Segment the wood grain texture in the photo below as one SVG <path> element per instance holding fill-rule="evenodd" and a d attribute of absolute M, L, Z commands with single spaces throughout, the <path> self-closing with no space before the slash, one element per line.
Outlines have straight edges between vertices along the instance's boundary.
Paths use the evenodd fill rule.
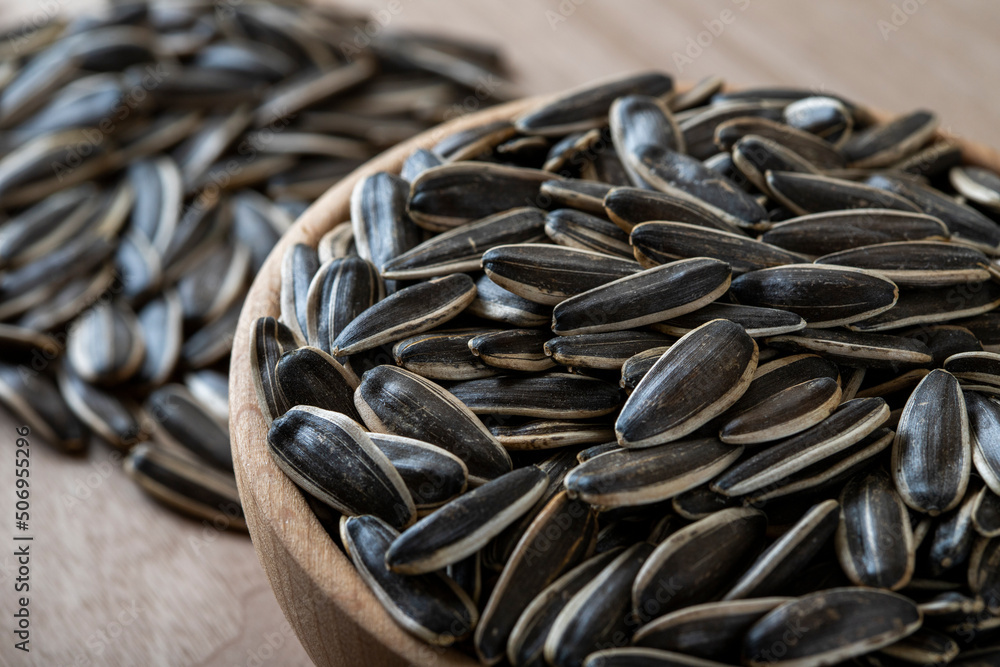
<path fill-rule="evenodd" d="M 626 70 L 662 68 L 688 80 L 715 73 L 741 85 L 782 84 L 837 91 L 860 102 L 899 112 L 922 106 L 936 110 L 952 133 L 1000 146 L 994 110 L 1000 106 L 995 64 L 1000 58 L 1000 8 L 982 0 L 941 3 L 894 0 L 795 3 L 772 0 L 682 2 L 573 0 L 513 0 L 473 3 L 456 0 L 399 0 L 400 11 L 391 17 L 388 29 L 434 30 L 503 44 L 520 90 L 529 93 L 557 90 Z M 86 460 L 67 459 L 36 441 L 33 448 L 33 532 L 36 536 L 33 566 L 33 652 L 27 656 L 13 653 L 5 635 L 0 641 L 0 665 L 305 665 L 310 663 L 280 611 L 248 539 L 172 515 L 144 496 L 122 473 L 109 448 L 95 446 Z M 353 655 L 367 655 L 374 666 L 389 657 L 374 649 L 371 635 L 394 630 L 401 646 L 411 639 L 364 610 L 359 596 L 353 608 L 369 632 L 342 633 L 333 625 L 330 611 L 317 606 L 297 617 L 303 628 L 328 635 L 332 646 Z M 33 1 L 0 0 L 0 23 L 18 29 L 55 9 L 76 12 L 99 3 L 89 0 Z M 0 554 L 0 612 L 12 611 L 14 559 L 5 545 Z M 308 595 L 304 570 L 268 573 L 288 582 L 288 597 Z M 894 6 L 918 9 L 897 29 L 880 34 L 879 20 L 893 26 Z M 12 449 L 15 422 L 0 415 L 0 451 Z M 352 0 L 340 3 L 367 12 L 397 6 L 386 0 Z M 258 540 L 257 548 L 266 563 L 285 555 L 279 543 Z M 698 38 L 708 45 L 690 63 L 674 61 Z M 734 19 L 709 40 L 704 31 L 727 9 Z M 0 517 L 11 517 L 14 498 L 0 492 Z M 1 455 L 0 480 L 13 475 L 13 456 Z M 421 662 L 432 662 L 439 653 L 421 646 Z M 133 622 L 121 624 L 134 600 L 138 612 Z M 333 586 L 339 572 L 333 570 L 322 584 Z M 0 531 L 4 545 L 10 544 L 10 527 Z M 328 662 L 333 654 L 313 653 L 318 662 Z M 252 500 L 245 509 L 250 516 L 260 512 Z M 311 555 L 303 566 L 315 565 L 321 555 Z"/>

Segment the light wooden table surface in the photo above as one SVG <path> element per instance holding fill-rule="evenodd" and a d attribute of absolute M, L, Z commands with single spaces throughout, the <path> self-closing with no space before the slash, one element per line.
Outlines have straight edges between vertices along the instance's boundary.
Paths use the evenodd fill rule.
<path fill-rule="evenodd" d="M 945 2 L 922 0 L 814 2 L 763 0 L 660 2 L 653 0 L 520 0 L 469 2 L 458 0 L 352 0 L 343 4 L 389 17 L 388 28 L 434 30 L 504 44 L 514 75 L 524 93 L 552 91 L 625 70 L 661 67 L 686 80 L 717 73 L 740 85 L 779 84 L 834 91 L 864 103 L 897 112 L 923 106 L 937 110 L 950 131 L 1000 147 L 997 111 L 1000 107 L 1000 6 L 987 0 Z M 248 538 L 175 516 L 148 499 L 121 473 L 119 456 L 103 446 L 93 447 L 86 459 L 67 459 L 38 441 L 32 444 L 31 600 L 32 652 L 28 655 L 12 650 L 11 615 L 14 609 L 13 492 L 15 422 L 0 413 L 0 626 L 0 665 L 130 665 L 297 666 L 309 663 L 275 602 Z M 12 27 L 54 8 L 77 11 L 86 3 L 72 0 L 0 0 L 0 19 Z"/>

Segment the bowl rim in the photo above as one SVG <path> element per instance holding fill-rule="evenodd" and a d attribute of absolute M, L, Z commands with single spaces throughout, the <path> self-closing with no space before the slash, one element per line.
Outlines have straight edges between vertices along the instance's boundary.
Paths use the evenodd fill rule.
<path fill-rule="evenodd" d="M 470 667 L 479 664 L 471 656 L 452 649 L 432 646 L 411 635 L 395 623 L 357 572 L 349 558 L 338 548 L 317 549 L 314 545 L 330 539 L 301 492 L 270 458 L 266 445 L 267 426 L 259 408 L 251 377 L 249 337 L 252 322 L 261 316 L 279 316 L 280 261 L 287 247 L 298 242 L 316 245 L 322 235 L 341 222 L 350 220 L 350 195 L 358 181 L 381 170 L 398 174 L 405 159 L 417 148 L 429 148 L 449 134 L 500 120 L 511 120 L 529 108 L 564 93 L 529 97 L 471 112 L 434 127 L 391 148 L 363 164 L 324 193 L 298 219 L 273 248 L 251 285 L 241 312 L 233 344 L 230 371 L 230 430 L 237 483 L 253 545 L 283 612 L 313 661 L 318 664 L 344 665 L 348 655 L 367 664 L 407 664 L 417 666 Z M 1000 170 L 1000 152 L 938 129 L 934 137 L 954 141 L 962 147 L 965 163 Z M 896 116 L 876 109 L 870 112 L 881 123 Z M 691 87 L 680 83 L 675 88 L 679 93 Z"/>

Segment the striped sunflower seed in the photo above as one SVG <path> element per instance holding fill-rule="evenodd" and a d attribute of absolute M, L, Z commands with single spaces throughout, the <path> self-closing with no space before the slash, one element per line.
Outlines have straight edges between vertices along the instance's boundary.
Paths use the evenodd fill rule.
<path fill-rule="evenodd" d="M 418 510 L 439 506 L 465 492 L 468 481 L 468 471 L 461 459 L 441 448 L 415 439 L 392 435 L 369 432 L 369 436 L 375 445 L 389 460 L 399 474 L 410 493 Z"/>
<path fill-rule="evenodd" d="M 895 368 L 899 366 L 923 366 L 933 361 L 930 351 L 925 344 L 915 339 L 898 336 L 829 329 L 810 329 L 806 328 L 791 335 L 776 336 L 766 339 L 767 344 L 778 349 L 800 352 L 821 354 L 829 360 L 839 364 L 876 368 Z"/>
<path fill-rule="evenodd" d="M 615 426 L 618 441 L 624 447 L 647 447 L 675 440 L 694 431 L 732 406 L 747 389 L 757 366 L 758 350 L 756 344 L 740 326 L 725 320 L 713 320 L 687 334 L 675 343 L 660 358 L 639 383 L 624 405 Z"/>
<path fill-rule="evenodd" d="M 499 322 L 518 327 L 537 327 L 547 325 L 551 320 L 551 308 L 524 298 L 498 285 L 487 274 L 476 279 L 476 297 L 467 308 L 468 313 L 487 320 Z"/>
<path fill-rule="evenodd" d="M 532 420 L 523 424 L 491 426 L 490 431 L 508 451 L 529 451 L 606 442 L 614 438 L 613 428 L 610 424 L 562 420 Z"/>
<path fill-rule="evenodd" d="M 582 419 L 598 417 L 614 412 L 620 404 L 620 391 L 618 387 L 598 379 L 579 375 L 552 372 L 533 376 L 503 375 L 456 383 L 450 387 L 451 394 L 464 404 L 475 414 L 482 415 L 486 414 L 557 419 L 561 418 Z"/>
<path fill-rule="evenodd" d="M 335 258 L 320 266 L 312 277 L 305 298 L 305 327 L 302 331 L 305 341 L 329 354 L 336 339 L 350 323 L 365 311 L 383 298 L 385 287 L 373 264 L 359 257 L 349 256 L 341 258 Z"/>
<path fill-rule="evenodd" d="M 350 516 L 370 514 L 400 528 L 408 526 L 416 517 L 414 502 L 402 478 L 387 458 L 358 424 L 342 414 L 309 406 L 296 406 L 273 421 L 268 433 L 268 446 L 274 460 L 297 485 L 343 514 Z"/>
<path fill-rule="evenodd" d="M 145 353 L 145 345 L 136 316 L 128 305 L 120 301 L 107 301 L 94 307 L 75 322 L 67 337 L 66 350 L 67 360 L 77 375 L 88 382 L 113 384 L 129 379 L 140 369 Z"/>
<path fill-rule="evenodd" d="M 630 232 L 637 225 L 644 222 L 666 220 L 695 225 L 732 233 L 741 233 L 738 219 L 712 207 L 698 199 L 674 193 L 665 193 L 629 187 L 616 187 L 609 191 L 603 201 L 604 212 L 608 218 L 626 232 Z"/>
<path fill-rule="evenodd" d="M 461 560 L 477 551 L 506 527 L 531 508 L 544 492 L 548 482 L 547 474 L 533 465 L 505 474 L 451 501 L 407 529 L 394 540 L 385 554 L 385 563 L 391 571 L 403 574 L 421 574 L 434 571 Z"/>
<path fill-rule="evenodd" d="M 761 240 L 786 250 L 809 256 L 820 256 L 862 247 L 886 243 L 910 241 L 946 241 L 950 235 L 947 227 L 940 220 L 924 214 L 871 208 L 856 208 L 852 210 L 838 210 L 801 216 L 776 224 L 761 236 Z"/>
<path fill-rule="evenodd" d="M 494 331 L 482 333 L 468 339 L 466 346 L 467 350 L 482 363 L 497 369 L 534 372 L 547 370 L 555 366 L 556 362 L 547 355 L 545 344 L 549 337 L 547 331 L 532 329 L 516 329 L 505 331 Z"/>
<path fill-rule="evenodd" d="M 596 216 L 605 216 L 604 201 L 612 186 L 608 184 L 574 179 L 547 181 L 541 185 L 540 194 L 549 198 L 555 205 L 567 207 Z"/>
<path fill-rule="evenodd" d="M 167 384 L 155 390 L 147 397 L 144 408 L 153 418 L 156 424 L 155 436 L 158 441 L 170 444 L 174 449 L 188 452 L 211 465 L 225 471 L 233 471 L 233 461 L 227 425 L 219 422 L 211 413 L 207 412 L 182 384 Z"/>
<path fill-rule="evenodd" d="M 563 246 L 598 252 L 609 255 L 632 259 L 633 251 L 629 244 L 629 236 L 617 225 L 593 214 L 569 208 L 553 210 L 546 215 L 544 232 L 554 242 Z M 603 214 L 603 208 L 599 212 Z"/>
<path fill-rule="evenodd" d="M 788 264 L 800 264 L 806 258 L 742 235 L 685 223 L 671 222 L 647 222 L 634 226 L 629 238 L 636 258 L 645 269 L 679 259 L 697 257 L 712 257 L 728 263 L 736 275 L 760 269 Z"/>
<path fill-rule="evenodd" d="M 822 96 L 804 98 L 793 102 L 784 108 L 782 118 L 787 125 L 805 131 L 827 140 L 839 148 L 850 135 L 854 125 L 854 116 L 847 106 L 835 98 Z"/>
<path fill-rule="evenodd" d="M 393 356 L 397 365 L 429 379 L 442 380 L 465 380 L 491 376 L 498 371 L 489 366 L 470 349 L 470 342 L 484 335 L 491 330 L 475 329 L 466 330 L 433 331 L 410 337 L 396 343 L 393 347 Z"/>
<path fill-rule="evenodd" d="M 715 128 L 714 139 L 717 146 L 725 151 L 731 151 L 738 142 L 749 136 L 761 137 L 783 147 L 797 155 L 808 164 L 813 166 L 812 173 L 844 167 L 846 162 L 842 154 L 827 141 L 811 133 L 801 130 L 782 122 L 763 117 L 750 117 L 748 118 L 734 118 L 720 124 Z"/>
<path fill-rule="evenodd" d="M 442 573 L 433 572 L 417 576 L 400 575 L 388 569 L 385 563 L 386 554 L 399 535 L 390 524 L 374 516 L 347 517 L 341 524 L 341 538 L 350 557 L 362 578 L 393 618 L 405 628 L 427 642 L 440 646 L 448 646 L 469 636 L 478 621 L 478 612 L 475 605 L 456 583 Z"/>
<path fill-rule="evenodd" d="M 756 338 L 791 333 L 805 328 L 806 323 L 803 318 L 789 311 L 725 303 L 716 301 L 685 315 L 651 325 L 654 330 L 677 336 L 681 336 L 714 319 L 723 319 L 731 321 L 743 327 L 749 336 Z"/>
<path fill-rule="evenodd" d="M 886 167 L 903 159 L 923 146 L 933 135 L 938 125 L 938 118 L 932 112 L 919 110 L 900 117 L 890 122 L 873 126 L 853 134 L 845 143 L 842 149 L 845 156 L 852 166 L 867 168 Z"/>
<path fill-rule="evenodd" d="M 841 399 L 841 389 L 837 381 L 827 377 L 821 377 L 784 389 L 725 423 L 719 436 L 722 441 L 731 444 L 757 444 L 777 440 L 794 435 L 815 425 L 827 418 L 839 406 Z"/>
<path fill-rule="evenodd" d="M 831 254 L 818 258 L 815 263 L 846 266 L 877 271 L 901 287 L 936 287 L 984 282 L 990 279 L 989 260 L 976 249 L 948 243 L 922 242 L 897 242 L 863 247 Z"/>
<path fill-rule="evenodd" d="M 832 211 L 840 211 L 852 209 L 888 209 L 915 213 L 921 211 L 915 204 L 898 194 L 869 185 L 827 176 L 784 172 L 768 172 L 765 176 L 769 192 L 782 204 L 798 215 L 804 215 Z"/>
<path fill-rule="evenodd" d="M 966 166 L 954 166 L 948 172 L 950 184 L 965 198 L 985 208 L 992 210 L 1000 209 L 1000 177 L 993 171 L 984 167 Z"/>
<path fill-rule="evenodd" d="M 556 362 L 566 367 L 601 369 L 618 371 L 628 359 L 647 350 L 666 347 L 673 343 L 674 339 L 657 333 L 638 330 L 628 330 L 602 333 L 561 336 L 547 340 L 544 345 L 544 352 Z"/>
<path fill-rule="evenodd" d="M 290 406 L 302 405 L 315 407 L 340 413 L 356 421 L 361 421 L 354 405 L 354 391 L 359 382 L 358 378 L 349 370 L 319 348 L 306 346 L 285 352 L 277 362 L 274 375 L 277 385 L 277 389 Z"/>

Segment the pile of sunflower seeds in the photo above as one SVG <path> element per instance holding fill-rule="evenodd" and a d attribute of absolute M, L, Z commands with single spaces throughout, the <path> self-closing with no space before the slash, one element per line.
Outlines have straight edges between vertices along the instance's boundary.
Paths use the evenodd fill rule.
<path fill-rule="evenodd" d="M 434 645 L 460 647 L 487 665 L 619 666 L 1000 664 L 1000 320 L 996 257 L 1000 255 L 1000 174 L 964 163 L 960 147 L 936 134 L 936 116 L 921 110 L 885 123 L 843 98 L 784 88 L 724 92 L 717 78 L 678 94 L 669 76 L 649 72 L 572 91 L 518 117 L 460 132 L 410 156 L 399 175 L 380 172 L 361 181 L 353 192 L 350 220 L 337 225 L 316 246 L 292 245 L 283 257 L 280 316 L 257 319 L 250 339 L 256 387 L 274 462 L 302 489 L 332 539 L 316 549 L 343 548 L 386 611 L 405 629 Z"/>
<path fill-rule="evenodd" d="M 502 82 L 498 55 L 488 48 L 422 35 L 383 35 L 374 19 L 340 14 L 329 8 L 255 1 L 157 0 L 115 4 L 104 14 L 23 27 L 0 38 L 0 400 L 38 435 L 68 452 L 81 452 L 93 434 L 128 454 L 124 467 L 148 492 L 177 508 L 236 528 L 244 524 L 232 470 L 228 429 L 227 364 L 236 323 L 249 283 L 276 241 L 299 213 L 340 178 L 383 149 L 454 116 L 493 103 Z"/>

